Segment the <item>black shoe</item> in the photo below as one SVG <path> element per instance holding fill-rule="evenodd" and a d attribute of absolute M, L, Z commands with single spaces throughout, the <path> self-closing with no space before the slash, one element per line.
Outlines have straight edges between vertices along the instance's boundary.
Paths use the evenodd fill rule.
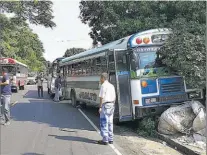
<path fill-rule="evenodd" d="M 113 141 L 109 141 L 109 144 L 113 144 Z"/>
<path fill-rule="evenodd" d="M 98 144 L 104 145 L 108 145 L 108 142 L 105 142 L 101 140 L 100 141 L 99 139 Z"/>

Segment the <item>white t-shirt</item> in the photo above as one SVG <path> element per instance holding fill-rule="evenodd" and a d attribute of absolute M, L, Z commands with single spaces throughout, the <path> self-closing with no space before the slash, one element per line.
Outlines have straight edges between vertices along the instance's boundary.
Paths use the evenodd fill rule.
<path fill-rule="evenodd" d="M 37 81 L 37 86 L 43 86 L 43 78 L 38 78 Z"/>
<path fill-rule="evenodd" d="M 101 86 L 100 93 L 99 92 L 99 97 L 103 98 L 102 103 L 109 102 L 114 102 L 116 99 L 116 95 L 114 86 L 106 80 Z"/>

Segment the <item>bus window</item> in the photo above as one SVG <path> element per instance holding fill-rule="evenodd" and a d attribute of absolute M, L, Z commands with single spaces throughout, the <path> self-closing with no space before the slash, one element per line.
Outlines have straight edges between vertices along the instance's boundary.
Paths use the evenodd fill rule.
<path fill-rule="evenodd" d="M 101 68 L 102 72 L 107 72 L 107 62 L 105 57 L 101 57 Z"/>
<path fill-rule="evenodd" d="M 96 63 L 96 59 L 92 59 L 91 62 L 92 60 L 91 64 L 92 62 L 91 69 L 92 71 L 92 75 L 96 75 L 96 68 L 97 70 Z"/>
<path fill-rule="evenodd" d="M 124 71 L 128 70 L 127 69 L 126 61 L 126 57 L 125 53 L 117 53 L 116 58 L 117 56 L 116 60 L 117 60 L 116 64 L 117 62 L 117 70 Z"/>
<path fill-rule="evenodd" d="M 72 65 L 68 65 L 68 76 L 71 76 L 72 68 L 71 70 Z"/>
<path fill-rule="evenodd" d="M 75 72 L 74 64 L 72 64 L 71 72 L 72 76 L 76 73 Z"/>
<path fill-rule="evenodd" d="M 86 62 L 84 60 L 82 63 L 82 71 L 83 75 L 86 75 Z"/>
<path fill-rule="evenodd" d="M 96 65 L 97 74 L 101 74 L 101 58 L 99 57 L 97 58 L 96 59 L 96 64 L 95 67 Z"/>
<path fill-rule="evenodd" d="M 92 66 L 91 61 L 90 59 L 88 60 L 86 60 L 86 67 L 87 65 L 86 71 L 86 75 L 91 75 L 91 64 Z"/>
<path fill-rule="evenodd" d="M 80 61 L 77 65 L 78 75 L 82 75 L 82 66 Z"/>
<path fill-rule="evenodd" d="M 147 52 L 143 53 L 139 53 L 139 59 L 140 57 L 139 63 L 140 61 L 139 66 L 140 64 L 140 69 L 153 68 L 155 64 L 156 56 L 157 58 L 156 52 Z"/>

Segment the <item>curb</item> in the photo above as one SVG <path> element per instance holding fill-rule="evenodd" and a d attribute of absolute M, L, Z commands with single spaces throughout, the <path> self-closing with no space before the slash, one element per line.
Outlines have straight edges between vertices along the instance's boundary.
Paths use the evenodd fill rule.
<path fill-rule="evenodd" d="M 172 140 L 168 137 L 164 135 L 157 132 L 158 138 L 164 141 L 170 146 L 173 148 L 174 148 L 179 151 L 187 155 L 200 155 L 200 153 L 196 151 L 194 151 L 186 147 L 185 146 L 178 143 Z"/>

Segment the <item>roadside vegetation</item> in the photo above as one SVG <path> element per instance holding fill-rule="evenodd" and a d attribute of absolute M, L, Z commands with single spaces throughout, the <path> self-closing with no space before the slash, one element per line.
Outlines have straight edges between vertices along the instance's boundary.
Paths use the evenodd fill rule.
<path fill-rule="evenodd" d="M 1 10 L 0 19 L 0 57 L 8 57 L 16 59 L 21 62 L 27 64 L 29 67 L 30 71 L 43 71 L 46 66 L 46 61 L 43 56 L 44 50 L 43 45 L 38 36 L 38 35 L 33 32 L 29 27 L 28 22 L 32 24 L 41 25 L 51 28 L 56 26 L 52 19 L 53 19 L 52 12 L 52 7 L 53 3 L 49 1 L 0 1 L 0 12 Z"/>

